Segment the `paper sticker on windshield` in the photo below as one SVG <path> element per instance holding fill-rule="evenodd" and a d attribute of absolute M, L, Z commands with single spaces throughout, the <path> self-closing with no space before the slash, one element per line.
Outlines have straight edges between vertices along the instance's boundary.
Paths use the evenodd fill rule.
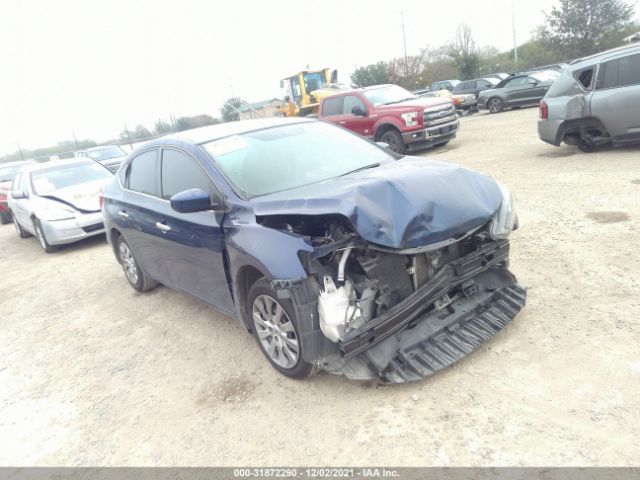
<path fill-rule="evenodd" d="M 206 147 L 214 156 L 219 156 L 249 147 L 249 144 L 240 135 L 234 135 L 236 136 L 227 137 L 207 144 Z"/>

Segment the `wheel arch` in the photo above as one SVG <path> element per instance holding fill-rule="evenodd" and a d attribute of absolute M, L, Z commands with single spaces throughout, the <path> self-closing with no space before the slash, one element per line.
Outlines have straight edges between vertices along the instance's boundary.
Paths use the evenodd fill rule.
<path fill-rule="evenodd" d="M 391 130 L 394 130 L 401 134 L 402 133 L 399 127 L 392 123 L 388 122 L 384 122 L 376 127 L 374 137 L 375 141 L 379 141 L 384 134 L 385 133 Z"/>
<path fill-rule="evenodd" d="M 236 293 L 237 308 L 247 331 L 251 331 L 252 330 L 251 326 L 252 324 L 247 307 L 247 300 L 250 289 L 256 282 L 262 278 L 269 278 L 267 274 L 259 269 L 255 265 L 247 264 L 240 267 L 237 272 L 235 278 L 234 286 Z"/>

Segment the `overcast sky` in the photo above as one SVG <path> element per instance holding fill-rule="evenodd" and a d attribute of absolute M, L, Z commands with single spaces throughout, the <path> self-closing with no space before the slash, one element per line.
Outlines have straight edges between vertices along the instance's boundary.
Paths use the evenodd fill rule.
<path fill-rule="evenodd" d="M 542 10 L 549 10 L 554 0 L 460 0 L 448 3 L 419 0 L 371 1 L 225 1 L 155 0 L 149 1 L 97 0 L 4 0 L 0 1 L 0 155 L 15 151 L 17 140 L 24 148 L 44 147 L 75 136 L 100 141 L 116 137 L 126 124 L 131 128 L 140 122 L 151 129 L 156 118 L 207 113 L 218 117 L 221 103 L 232 94 L 253 102 L 283 95 L 278 80 L 304 68 L 337 68 L 343 82 L 356 67 L 403 55 L 400 11 L 404 11 L 408 54 L 414 54 L 426 46 L 436 47 L 452 39 L 460 22 L 470 24 L 477 44 L 507 49 L 512 48 L 511 5 L 515 8 L 516 37 L 520 44 L 529 38 L 533 29 L 544 21 Z"/>

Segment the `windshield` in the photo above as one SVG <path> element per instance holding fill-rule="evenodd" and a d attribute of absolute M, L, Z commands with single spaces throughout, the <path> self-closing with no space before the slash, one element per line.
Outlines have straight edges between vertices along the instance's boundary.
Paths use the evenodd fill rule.
<path fill-rule="evenodd" d="M 418 98 L 416 95 L 401 87 L 396 85 L 391 85 L 383 87 L 365 90 L 361 93 L 375 106 L 397 103 L 404 100 L 409 100 Z"/>
<path fill-rule="evenodd" d="M 72 164 L 44 170 L 40 170 L 32 172 L 31 177 L 34 193 L 38 195 L 49 195 L 58 190 L 89 182 L 111 178 L 112 174 L 104 167 L 95 163 L 83 163 L 81 164 Z"/>
<path fill-rule="evenodd" d="M 117 157 L 125 156 L 127 154 L 119 147 L 115 146 L 111 146 L 98 149 L 86 151 L 86 154 L 92 159 L 98 161 L 104 160 Z"/>
<path fill-rule="evenodd" d="M 13 165 L 15 166 L 4 167 L 0 167 L 0 182 L 12 181 L 18 172 L 24 165 Z"/>
<path fill-rule="evenodd" d="M 322 181 L 343 175 L 358 169 L 374 166 L 393 159 L 387 152 L 374 144 L 340 128 L 321 122 L 307 122 L 265 129 L 233 136 L 206 143 L 204 147 L 212 156 L 219 167 L 236 188 L 249 198 L 290 189 Z"/>

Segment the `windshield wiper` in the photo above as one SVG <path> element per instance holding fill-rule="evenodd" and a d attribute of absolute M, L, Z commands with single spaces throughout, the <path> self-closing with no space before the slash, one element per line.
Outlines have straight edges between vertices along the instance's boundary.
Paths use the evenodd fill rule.
<path fill-rule="evenodd" d="M 376 164 L 372 164 L 361 167 L 358 168 L 340 175 L 340 176 L 344 176 L 361 171 L 372 168 L 378 167 L 381 164 L 379 163 L 374 163 Z"/>

